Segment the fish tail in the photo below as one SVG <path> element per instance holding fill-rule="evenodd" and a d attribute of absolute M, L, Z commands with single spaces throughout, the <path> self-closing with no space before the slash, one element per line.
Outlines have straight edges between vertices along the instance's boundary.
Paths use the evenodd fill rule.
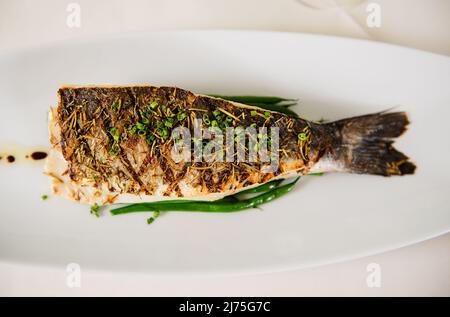
<path fill-rule="evenodd" d="M 371 174 L 384 176 L 414 174 L 416 167 L 414 163 L 410 162 L 408 157 L 393 147 L 393 140 L 404 133 L 409 122 L 407 115 L 403 112 L 385 112 L 384 112 L 349 118 L 333 122 L 327 124 L 331 129 L 333 137 L 330 155 L 335 162 L 341 166 L 345 171 L 362 174 Z"/>

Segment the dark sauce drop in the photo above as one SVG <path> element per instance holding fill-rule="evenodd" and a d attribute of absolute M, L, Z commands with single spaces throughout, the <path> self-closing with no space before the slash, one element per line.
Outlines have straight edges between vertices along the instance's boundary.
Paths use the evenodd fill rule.
<path fill-rule="evenodd" d="M 15 161 L 15 157 L 11 155 L 8 155 L 6 158 L 9 163 L 13 163 Z"/>
<path fill-rule="evenodd" d="M 36 151 L 31 154 L 31 158 L 34 160 L 41 160 L 46 158 L 47 157 L 47 153 L 46 152 Z"/>

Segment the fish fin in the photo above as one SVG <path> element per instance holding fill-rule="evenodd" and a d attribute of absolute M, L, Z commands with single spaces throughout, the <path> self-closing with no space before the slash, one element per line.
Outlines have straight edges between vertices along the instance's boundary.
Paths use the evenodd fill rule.
<path fill-rule="evenodd" d="M 410 162 L 408 157 L 393 147 L 393 140 L 404 133 L 409 122 L 407 115 L 403 112 L 380 112 L 378 113 L 349 118 L 326 124 L 331 127 L 334 134 L 332 143 L 331 156 L 334 161 L 342 166 L 344 170 L 355 173 L 381 175 L 385 176 L 398 175 L 414 174 L 416 167 L 414 163 Z"/>

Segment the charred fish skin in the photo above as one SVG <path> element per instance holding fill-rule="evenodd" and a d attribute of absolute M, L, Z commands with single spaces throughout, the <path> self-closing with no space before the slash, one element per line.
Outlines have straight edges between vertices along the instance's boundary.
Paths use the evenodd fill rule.
<path fill-rule="evenodd" d="M 134 86 L 130 87 L 64 87 L 59 90 L 60 100 L 57 111 L 60 130 L 62 154 L 69 165 L 68 173 L 72 182 L 77 182 L 88 179 L 97 187 L 106 182 L 111 192 L 178 197 L 190 197 L 196 195 L 203 195 L 241 189 L 268 181 L 287 172 L 306 169 L 311 159 L 306 153 L 309 142 L 304 142 L 304 150 L 298 148 L 298 134 L 303 133 L 309 140 L 313 140 L 308 121 L 294 119 L 284 115 L 219 99 L 194 94 L 188 91 L 173 87 Z M 272 173 L 261 172 L 261 162 L 212 162 L 174 163 L 169 154 L 173 144 L 169 137 L 172 129 L 180 125 L 193 129 L 195 119 L 202 119 L 205 126 L 230 127 L 249 127 L 278 126 L 280 133 L 281 167 Z"/>
<path fill-rule="evenodd" d="M 107 87 L 67 86 L 58 90 L 59 104 L 50 123 L 51 142 L 61 157 L 54 161 L 63 160 L 67 167 L 59 177 L 70 187 L 69 196 L 73 199 L 87 202 L 98 201 L 107 195 L 106 203 L 142 200 L 151 197 L 214 198 L 233 193 L 278 178 L 319 171 L 339 171 L 385 175 L 399 175 L 412 173 L 415 166 L 407 161 L 407 157 L 393 149 L 391 140 L 403 132 L 408 122 L 404 113 L 383 113 L 347 119 L 325 124 L 316 123 L 275 112 L 207 96 L 200 95 L 175 87 L 133 86 Z M 262 171 L 263 162 L 258 161 L 251 162 L 234 160 L 230 162 L 211 161 L 175 162 L 170 154 L 175 142 L 170 137 L 173 129 L 181 126 L 193 131 L 198 119 L 202 120 L 202 129 L 236 127 L 279 128 L 279 167 L 270 173 Z"/>
<path fill-rule="evenodd" d="M 327 124 L 331 138 L 331 145 L 322 159 L 334 162 L 340 167 L 340 171 L 362 174 L 369 174 L 385 176 L 414 174 L 416 167 L 414 163 L 410 162 L 407 156 L 393 147 L 394 139 L 400 136 L 404 133 L 409 122 L 407 115 L 403 112 L 384 112 L 377 113 L 338 120 Z"/>

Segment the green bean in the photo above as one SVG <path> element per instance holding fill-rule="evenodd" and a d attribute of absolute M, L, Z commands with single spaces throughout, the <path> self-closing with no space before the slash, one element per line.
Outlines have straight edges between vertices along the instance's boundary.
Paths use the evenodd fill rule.
<path fill-rule="evenodd" d="M 186 203 L 176 203 L 172 204 L 166 203 L 161 204 L 157 202 L 151 203 L 138 203 L 110 210 L 112 215 L 117 215 L 135 212 L 158 211 L 162 212 L 165 211 L 198 212 L 233 212 L 256 207 L 265 203 L 267 203 L 288 193 L 293 189 L 299 178 L 296 179 L 296 180 L 288 184 L 276 188 L 252 198 L 235 202 L 225 201 L 206 202 L 201 201 Z"/>
<path fill-rule="evenodd" d="M 251 103 L 277 104 L 278 103 L 286 101 L 295 101 L 295 99 L 289 99 L 280 97 L 272 96 L 250 96 L 246 95 L 242 96 L 235 96 L 217 95 L 211 94 L 213 95 L 209 95 L 209 96 L 228 100 L 246 104 Z"/>
<path fill-rule="evenodd" d="M 173 199 L 171 200 L 165 200 L 159 201 L 156 203 L 161 204 L 180 204 L 196 202 L 204 202 L 200 200 L 195 200 L 177 199 Z M 227 196 L 223 198 L 217 200 L 211 201 L 214 202 L 234 202 L 238 200 L 234 195 L 230 195 L 232 196 Z"/>
<path fill-rule="evenodd" d="M 295 100 L 278 97 L 264 96 L 231 96 L 211 95 L 211 96 L 228 100 L 242 103 L 248 105 L 258 107 L 266 110 L 275 111 L 291 116 L 298 117 L 296 113 L 288 108 L 296 104 Z M 293 101 L 288 103 L 282 104 L 286 101 Z"/>
<path fill-rule="evenodd" d="M 248 194 L 259 193 L 265 192 L 273 189 L 279 186 L 279 184 L 283 182 L 283 178 L 278 180 L 274 180 L 267 183 L 265 183 L 256 187 L 245 190 L 239 192 L 234 195 L 227 196 L 223 198 L 218 200 L 212 201 L 213 203 L 220 202 L 234 202 L 239 201 L 239 200 L 236 195 Z M 203 202 L 205 201 L 191 200 L 187 200 L 180 199 L 176 200 L 165 200 L 157 202 L 160 204 L 173 203 L 186 203 L 199 202 Z"/>
<path fill-rule="evenodd" d="M 293 117 L 298 117 L 297 113 L 296 113 L 288 108 L 276 105 L 260 105 L 259 107 L 266 110 L 279 112 L 287 115 Z"/>
<path fill-rule="evenodd" d="M 273 106 L 285 108 L 289 108 L 289 107 L 297 105 L 297 102 L 283 103 L 272 104 L 260 103 L 254 103 L 248 102 L 250 103 L 244 103 L 247 105 L 257 107 Z"/>
<path fill-rule="evenodd" d="M 284 179 L 280 179 L 278 180 L 274 180 L 267 183 L 265 183 L 256 187 L 241 191 L 236 194 L 249 194 L 265 192 L 273 189 L 279 186 L 279 185 L 283 180 Z M 234 197 L 232 196 L 227 196 L 230 197 Z"/>

